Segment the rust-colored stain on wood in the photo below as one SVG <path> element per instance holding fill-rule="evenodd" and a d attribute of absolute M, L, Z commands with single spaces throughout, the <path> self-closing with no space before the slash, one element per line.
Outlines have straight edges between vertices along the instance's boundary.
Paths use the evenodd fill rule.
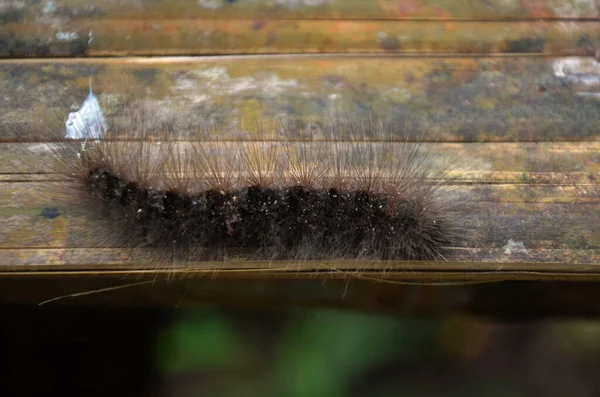
<path fill-rule="evenodd" d="M 460 29 L 454 23 L 434 21 L 361 21 L 289 20 L 262 21 L 242 20 L 182 20 L 147 21 L 100 20 L 66 24 L 59 28 L 41 25 L 34 28 L 26 24 L 14 23 L 4 25 L 5 34 L 0 34 L 0 56 L 35 56 L 174 55 L 284 53 L 399 53 L 404 54 L 425 53 L 517 53 L 559 55 L 587 55 L 600 34 L 600 23 L 593 21 L 576 23 L 524 21 L 518 22 L 460 22 Z"/>
<path fill-rule="evenodd" d="M 55 0 L 47 2 L 29 3 L 10 1 L 0 9 L 0 57 L 88 56 L 107 55 L 175 55 L 285 53 L 362 52 L 425 53 L 517 53 L 563 55 L 593 55 L 600 34 L 598 10 L 594 0 L 540 1 L 523 0 L 517 1 L 490 0 L 470 2 L 432 0 L 392 1 L 361 0 L 279 1 L 196 1 L 177 0 L 106 2 Z"/>
<path fill-rule="evenodd" d="M 47 2 L 26 2 L 9 0 L 0 11 L 1 21 L 28 21 L 46 18 L 55 22 L 82 19 L 147 19 L 162 18 L 166 19 L 187 18 L 268 18 L 272 19 L 287 18 L 318 19 L 442 19 L 548 19 L 557 18 L 592 19 L 598 16 L 595 0 L 480 0 L 465 2 L 450 0 L 323 0 L 311 1 L 285 0 L 273 1 L 267 0 L 245 1 L 203 0 L 194 1 L 182 0 L 127 0 L 116 2 L 99 2 L 91 0 L 55 0 Z"/>

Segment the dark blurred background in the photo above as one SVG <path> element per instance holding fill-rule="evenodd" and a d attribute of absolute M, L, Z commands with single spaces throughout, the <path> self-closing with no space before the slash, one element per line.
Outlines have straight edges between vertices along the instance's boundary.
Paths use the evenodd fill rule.
<path fill-rule="evenodd" d="M 349 311 L 321 310 L 248 310 L 207 307 L 192 310 L 104 309 L 89 307 L 14 307 L 1 309 L 0 351 L 4 360 L 0 396 L 50 395 L 197 396 L 290 396 L 294 397 L 425 396 L 600 396 L 600 322 L 579 320 L 496 321 L 491 318 L 455 314 L 431 318 L 400 318 Z"/>

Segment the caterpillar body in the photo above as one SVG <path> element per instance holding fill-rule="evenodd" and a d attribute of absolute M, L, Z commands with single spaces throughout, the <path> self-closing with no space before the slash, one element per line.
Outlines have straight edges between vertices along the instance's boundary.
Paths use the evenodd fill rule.
<path fill-rule="evenodd" d="M 390 126 L 380 121 L 333 117 L 318 124 L 318 136 L 326 139 L 293 140 L 284 122 L 275 122 L 270 127 L 260 126 L 244 139 L 228 140 L 231 136 L 243 136 L 243 131 L 199 128 L 195 133 L 184 135 L 174 131 L 155 131 L 144 123 L 143 117 L 133 117 L 127 128 L 117 128 L 103 114 L 91 89 L 80 111 L 70 114 L 65 126 L 55 131 L 64 138 L 54 149 L 58 171 L 68 176 L 69 195 L 98 225 L 97 233 L 104 242 L 111 238 L 120 245 L 156 247 L 162 254 L 159 260 L 225 260 L 235 257 L 262 260 L 322 260 L 326 259 L 433 260 L 446 258 L 448 247 L 456 246 L 467 235 L 460 218 L 466 203 L 450 186 L 451 179 L 444 166 L 434 165 L 429 154 L 418 141 L 391 139 Z"/>

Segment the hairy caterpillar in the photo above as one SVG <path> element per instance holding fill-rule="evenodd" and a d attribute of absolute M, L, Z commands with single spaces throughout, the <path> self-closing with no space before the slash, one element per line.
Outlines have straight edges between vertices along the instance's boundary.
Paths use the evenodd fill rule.
<path fill-rule="evenodd" d="M 151 126 L 145 122 L 144 112 L 132 114 L 127 122 L 117 125 L 104 115 L 90 87 L 90 93 L 80 110 L 70 114 L 68 120 L 53 130 L 60 140 L 54 147 L 57 171 L 68 177 L 68 196 L 92 219 L 97 228 L 94 233 L 100 241 L 128 247 L 147 246 L 157 248 L 156 262 L 217 260 L 221 261 L 237 257 L 253 260 L 316 260 L 339 259 L 396 260 L 438 260 L 447 257 L 447 249 L 460 243 L 467 235 L 463 222 L 465 198 L 456 196 L 446 167 L 435 163 L 419 141 L 392 136 L 390 129 L 394 127 L 378 120 L 348 117 L 329 117 L 316 123 L 308 138 L 298 139 L 283 120 L 276 119 L 270 125 L 250 124 L 247 128 L 199 126 L 194 132 L 184 134 L 172 128 Z"/>

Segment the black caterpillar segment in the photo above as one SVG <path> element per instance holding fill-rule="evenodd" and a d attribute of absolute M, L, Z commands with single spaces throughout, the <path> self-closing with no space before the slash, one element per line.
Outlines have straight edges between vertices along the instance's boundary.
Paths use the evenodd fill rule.
<path fill-rule="evenodd" d="M 457 234 L 447 213 L 422 191 L 417 194 L 409 189 L 407 193 L 338 188 L 324 185 L 307 187 L 299 184 L 272 186 L 251 185 L 246 187 L 223 190 L 213 188 L 199 189 L 194 193 L 181 192 L 175 189 L 149 187 L 123 177 L 105 166 L 90 167 L 84 183 L 91 197 L 100 201 L 108 217 L 116 221 L 115 227 L 124 228 L 130 236 L 153 246 L 167 248 L 176 257 L 199 259 L 227 256 L 234 252 L 240 252 L 247 257 L 265 259 L 298 259 L 361 258 L 422 260 L 437 259 L 443 256 L 445 247 L 454 245 L 457 241 Z"/>
<path fill-rule="evenodd" d="M 469 201 L 452 182 L 453 175 L 458 175 L 453 156 L 462 154 L 449 145 L 413 140 L 400 134 L 397 127 L 373 121 L 350 119 L 330 119 L 318 125 L 310 137 L 294 138 L 279 126 L 246 130 L 227 126 L 195 132 L 156 129 L 133 121 L 124 129 L 113 128 L 108 118 L 106 128 L 79 131 L 77 141 L 69 137 L 53 148 L 56 158 L 55 170 L 68 178 L 64 191 L 70 201 L 69 210 L 85 219 L 85 229 L 76 238 L 78 244 L 106 248 L 128 248 L 150 246 L 158 249 L 135 251 L 159 266 L 169 266 L 175 261 L 224 261 L 234 258 L 258 260 L 443 260 L 469 237 L 467 221 Z M 430 148 L 442 148 L 434 153 Z"/>

